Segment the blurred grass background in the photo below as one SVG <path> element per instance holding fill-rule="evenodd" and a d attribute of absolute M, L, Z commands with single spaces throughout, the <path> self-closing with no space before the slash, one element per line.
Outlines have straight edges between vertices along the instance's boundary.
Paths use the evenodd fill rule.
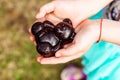
<path fill-rule="evenodd" d="M 28 29 L 32 24 L 35 20 L 35 16 L 41 6 L 46 3 L 50 1 L 51 0 L 0 0 L 0 80 L 60 80 L 60 76 L 59 76 L 62 69 L 66 66 L 70 64 L 75 64 L 79 66 L 81 66 L 80 63 L 80 59 L 75 60 L 71 62 L 65 64 L 51 65 L 43 65 L 39 64 L 36 60 L 36 57 L 38 56 L 38 52 L 37 54 L 35 47 L 31 41 L 29 39 L 29 34 Z"/>

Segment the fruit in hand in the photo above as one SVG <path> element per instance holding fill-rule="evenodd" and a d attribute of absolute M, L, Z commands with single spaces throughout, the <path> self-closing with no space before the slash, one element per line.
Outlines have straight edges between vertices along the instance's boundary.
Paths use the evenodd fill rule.
<path fill-rule="evenodd" d="M 43 23 L 43 26 L 46 27 L 54 29 L 55 25 L 54 27 L 54 24 L 47 20 L 46 19 Z"/>
<path fill-rule="evenodd" d="M 37 48 L 38 53 L 40 53 L 43 57 L 47 57 L 54 56 L 54 55 L 52 51 L 52 47 L 49 43 L 45 42 L 37 44 L 36 48 Z"/>
<path fill-rule="evenodd" d="M 43 24 L 41 22 L 37 22 L 33 24 L 31 31 L 33 35 L 35 35 L 40 31 L 43 29 Z"/>
<path fill-rule="evenodd" d="M 56 26 L 51 22 L 47 20 L 43 22 L 44 23 L 38 22 L 34 23 L 31 29 L 31 31 L 35 38 L 35 40 L 37 44 L 36 48 L 39 54 L 40 54 L 44 57 L 51 57 L 55 55 L 55 52 L 62 48 L 65 44 L 70 43 L 72 42 L 76 33 L 74 31 L 71 20 L 67 18 L 63 20 L 63 22 L 58 23 Z"/>
<path fill-rule="evenodd" d="M 56 25 L 55 32 L 58 36 L 60 39 L 64 40 L 68 39 L 71 35 L 73 30 L 71 25 L 67 24 L 63 22 L 62 22 L 60 23 L 59 23 Z"/>
<path fill-rule="evenodd" d="M 66 18 L 62 21 L 69 24 L 72 26 L 72 23 L 70 19 Z"/>
<path fill-rule="evenodd" d="M 59 38 L 52 32 L 47 32 L 44 34 L 40 37 L 39 36 L 39 40 L 38 38 L 39 42 L 46 42 L 50 43 L 50 45 L 54 46 L 59 42 Z"/>
<path fill-rule="evenodd" d="M 109 19 L 117 21 L 120 21 L 120 0 L 113 0 L 109 5 L 107 9 L 106 8 L 106 12 L 105 16 Z"/>

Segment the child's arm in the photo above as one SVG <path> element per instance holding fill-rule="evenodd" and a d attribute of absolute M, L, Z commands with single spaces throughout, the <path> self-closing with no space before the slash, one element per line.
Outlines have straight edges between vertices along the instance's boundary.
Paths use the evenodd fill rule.
<path fill-rule="evenodd" d="M 54 14 L 54 16 L 61 19 L 66 18 L 68 18 L 72 20 L 74 27 L 76 27 L 80 22 L 89 17 L 95 14 L 103 8 L 108 4 L 114 0 L 53 0 L 53 1 L 47 4 L 46 4 L 40 8 L 40 10 L 36 16 L 37 19 L 39 19 L 46 16 L 46 15 L 50 13 Z"/>
<path fill-rule="evenodd" d="M 88 20 L 78 26 L 78 29 L 76 29 L 77 34 L 74 39 L 74 41 L 70 44 L 66 45 L 66 47 L 58 51 L 57 50 L 56 57 L 47 58 L 39 57 L 38 58 L 38 62 L 45 64 L 53 64 L 64 63 L 80 57 L 94 44 L 92 43 L 95 43 L 98 39 L 100 31 L 100 20 L 96 20 L 90 21 Z M 112 42 L 118 44 L 120 44 L 120 23 L 118 22 L 104 19 L 103 22 L 102 29 L 102 33 L 101 40 L 106 40 L 104 41 Z"/>
<path fill-rule="evenodd" d="M 102 36 L 101 39 L 105 41 L 111 42 L 117 44 L 119 44 L 120 46 L 120 22 L 116 21 L 108 20 L 104 19 L 103 22 Z"/>

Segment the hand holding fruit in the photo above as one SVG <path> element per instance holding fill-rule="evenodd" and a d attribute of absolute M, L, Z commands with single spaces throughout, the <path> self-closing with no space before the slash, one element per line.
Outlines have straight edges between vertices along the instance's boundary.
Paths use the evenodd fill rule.
<path fill-rule="evenodd" d="M 82 21 L 86 19 L 95 14 L 108 4 L 113 0 L 87 0 L 89 1 L 83 0 L 54 0 L 50 2 L 51 3 L 46 4 L 40 8 L 39 12 L 37 13 L 36 18 L 39 19 L 44 17 L 48 14 L 52 14 L 56 17 L 60 19 L 68 18 L 72 20 L 74 29 L 76 27 L 77 27 L 78 24 Z"/>
<path fill-rule="evenodd" d="M 47 58 L 40 56 L 37 58 L 38 62 L 42 63 L 43 64 L 52 64 L 65 63 L 69 61 L 73 60 L 80 57 L 90 48 L 93 43 L 97 41 L 99 34 L 99 22 L 100 24 L 99 20 L 97 21 L 91 21 L 87 20 L 85 21 L 77 27 L 75 31 L 76 31 L 76 36 L 75 36 L 73 41 L 70 43 L 66 45 L 59 50 L 54 54 L 55 56 Z M 48 50 L 51 50 L 51 48 L 48 48 Z M 47 44 L 45 44 L 49 46 L 51 45 Z"/>
<path fill-rule="evenodd" d="M 37 47 L 38 54 L 39 52 L 42 56 L 47 57 L 51 57 L 55 55 L 55 52 L 61 48 L 62 48 L 62 46 L 66 44 L 67 43 L 68 43 L 72 42 L 73 38 L 74 38 L 75 34 L 74 30 L 72 26 L 72 22 L 68 19 L 64 19 L 63 22 L 58 23 L 56 26 L 49 21 L 47 21 L 47 20 L 42 23 L 41 22 L 37 22 L 33 24 L 31 31 L 34 36 L 35 36 L 35 40 L 37 44 L 36 49 Z"/>

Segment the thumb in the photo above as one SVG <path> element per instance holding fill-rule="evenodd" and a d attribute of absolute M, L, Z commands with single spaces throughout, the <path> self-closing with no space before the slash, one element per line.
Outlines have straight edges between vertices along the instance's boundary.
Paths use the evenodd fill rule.
<path fill-rule="evenodd" d="M 55 7 L 54 3 L 52 2 L 51 2 L 47 4 L 40 8 L 40 9 L 37 15 L 36 16 L 37 19 L 44 17 L 45 17 L 46 14 L 49 13 L 53 12 Z"/>
<path fill-rule="evenodd" d="M 79 46 L 73 43 L 66 48 L 60 49 L 60 50 L 56 52 L 55 56 L 57 57 L 66 56 L 70 56 L 79 52 L 80 52 Z"/>

